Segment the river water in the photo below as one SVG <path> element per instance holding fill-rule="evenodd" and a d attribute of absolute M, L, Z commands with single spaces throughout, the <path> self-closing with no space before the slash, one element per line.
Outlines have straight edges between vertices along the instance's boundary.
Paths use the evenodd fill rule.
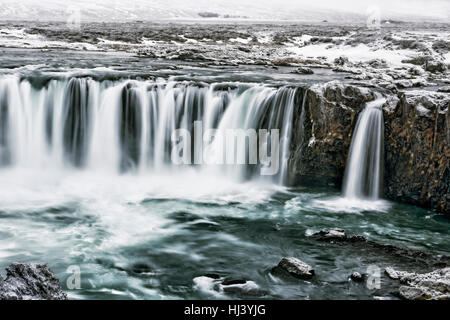
<path fill-rule="evenodd" d="M 125 170 L 107 147 L 104 154 L 95 153 L 94 165 L 88 165 L 92 155 L 88 150 L 85 163 L 72 157 L 55 160 L 50 150 L 58 150 L 67 155 L 78 154 L 83 143 L 70 137 L 70 149 L 57 144 L 58 130 L 52 130 L 52 139 L 45 138 L 45 126 L 33 120 L 33 114 L 24 112 L 32 118 L 22 126 L 23 118 L 10 116 L 9 128 L 16 126 L 31 134 L 20 134 L 21 140 L 7 140 L 3 130 L 2 155 L 9 154 L 0 172 L 0 271 L 13 262 L 47 263 L 54 272 L 71 299 L 213 299 L 222 298 L 295 299 L 397 299 L 393 293 L 399 285 L 382 274 L 387 265 L 404 270 L 427 271 L 431 267 L 425 262 L 359 244 L 336 244 L 316 241 L 310 234 L 325 228 L 339 227 L 351 234 L 360 234 L 372 241 L 425 252 L 434 256 L 448 254 L 450 247 L 449 221 L 441 215 L 416 207 L 383 200 L 345 199 L 335 187 L 284 187 L 280 179 L 262 179 L 255 177 L 215 174 L 190 166 L 179 168 L 150 166 L 149 170 L 136 169 L 143 157 L 132 156 L 130 149 L 119 149 L 124 142 L 110 144 L 130 159 L 133 168 Z M 245 85 L 226 99 L 237 99 L 248 90 L 275 96 L 282 86 L 336 79 L 343 76 L 320 71 L 311 77 L 254 67 L 239 71 L 239 67 L 224 70 L 185 64 L 178 70 L 164 69 L 169 63 L 150 64 L 146 71 L 141 60 L 111 54 L 100 57 L 86 56 L 82 59 L 52 62 L 52 53 L 39 53 L 32 59 L 25 54 L 14 63 L 13 57 L 20 57 L 20 50 L 10 49 L 2 60 L 2 77 L 14 77 L 30 97 L 28 106 L 33 110 L 48 105 L 34 93 L 47 87 L 51 78 L 67 85 L 67 79 L 81 76 L 118 85 L 131 78 L 140 83 L 147 81 L 204 82 L 208 86 L 227 81 Z M 296 257 L 314 267 L 316 274 L 310 281 L 274 275 L 271 270 L 285 256 Z M 226 279 L 252 281 L 251 290 L 243 288 L 230 293 L 217 290 L 202 275 L 214 274 Z M 380 268 L 381 284 L 380 289 L 370 289 L 365 284 L 349 281 L 349 275 L 355 271 L 366 273 L 369 266 Z M 80 270 L 81 288 L 71 289 L 70 280 L 74 268 Z M 112 170 L 102 170 L 101 162 L 114 164 Z M 286 108 L 278 112 L 279 117 L 289 119 Z M 99 147 L 111 142 L 105 134 L 106 140 L 97 141 Z M 66 119 L 74 128 L 81 122 Z M 59 132 L 60 137 L 66 137 L 63 126 Z M 274 127 L 285 126 L 282 120 Z M 26 131 L 27 125 L 35 129 Z"/>

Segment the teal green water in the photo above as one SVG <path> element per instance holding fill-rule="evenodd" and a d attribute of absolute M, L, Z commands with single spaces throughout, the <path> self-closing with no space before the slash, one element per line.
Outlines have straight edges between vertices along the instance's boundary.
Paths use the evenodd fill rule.
<path fill-rule="evenodd" d="M 0 266 L 3 270 L 11 262 L 45 262 L 57 275 L 70 298 L 83 299 L 210 299 L 233 298 L 280 299 L 368 299 L 381 298 L 396 299 L 394 292 L 399 285 L 381 273 L 381 289 L 369 290 L 364 283 L 353 283 L 347 279 L 353 271 L 366 272 L 369 265 L 377 265 L 382 272 L 387 265 L 406 270 L 425 271 L 427 266 L 419 262 L 362 246 L 319 242 L 307 235 L 324 228 L 341 227 L 351 234 L 361 234 L 373 241 L 424 251 L 433 255 L 448 254 L 450 247 L 449 221 L 442 216 L 419 208 L 385 201 L 369 202 L 353 202 L 340 198 L 338 190 L 310 188 L 289 189 L 257 182 L 238 183 L 190 174 L 159 176 L 122 176 L 110 177 L 88 173 L 27 173 L 2 171 L 0 225 Z M 313 266 L 316 272 L 315 277 L 309 281 L 275 276 L 269 271 L 285 256 L 294 256 Z M 215 290 L 205 278 L 200 277 L 206 274 L 217 274 L 224 278 L 250 280 L 255 291 L 238 290 L 232 293 Z M 81 289 L 67 289 L 68 269 L 73 264 L 81 269 Z"/>

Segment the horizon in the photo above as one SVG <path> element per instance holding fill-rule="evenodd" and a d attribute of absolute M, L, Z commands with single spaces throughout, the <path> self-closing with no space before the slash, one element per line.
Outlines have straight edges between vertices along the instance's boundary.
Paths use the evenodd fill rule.
<path fill-rule="evenodd" d="M 305 0 L 290 1 L 286 0 L 281 0 L 274 4 L 267 0 L 257 2 L 246 0 L 230 0 L 226 2 L 214 0 L 209 1 L 201 0 L 195 0 L 188 3 L 178 0 L 167 2 L 156 0 L 147 1 L 141 0 L 117 0 L 113 1 L 99 0 L 88 1 L 84 0 L 78 1 L 44 0 L 37 3 L 30 0 L 24 0 L 20 2 L 9 0 L 2 0 L 0 4 L 0 17 L 4 20 L 63 21 L 75 10 L 80 10 L 82 21 L 124 21 L 140 20 L 147 21 L 170 20 L 189 20 L 212 21 L 227 19 L 227 21 L 237 20 L 254 21 L 294 21 L 317 22 L 325 20 L 332 22 L 362 22 L 371 14 L 378 11 L 382 20 L 419 21 L 448 22 L 450 15 L 450 2 L 445 0 L 433 0 L 429 1 L 419 0 L 408 1 L 402 0 L 393 3 L 387 0 L 380 0 L 376 1 L 368 0 L 356 2 L 348 0 L 339 1 L 317 0 L 312 5 Z M 206 12 L 219 15 L 219 18 L 201 18 L 199 13 Z"/>

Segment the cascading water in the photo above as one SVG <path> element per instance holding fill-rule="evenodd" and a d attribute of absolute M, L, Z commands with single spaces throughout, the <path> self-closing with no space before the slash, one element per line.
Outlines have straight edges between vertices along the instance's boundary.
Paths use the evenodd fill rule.
<path fill-rule="evenodd" d="M 14 76 L 3 76 L 0 80 L 0 160 L 2 166 L 40 168 L 57 167 L 61 168 L 72 167 L 118 172 L 167 169 L 175 167 L 171 164 L 171 154 L 173 143 L 171 136 L 175 129 L 185 129 L 194 136 L 194 122 L 201 121 L 202 129 L 268 129 L 280 129 L 280 171 L 273 177 L 275 181 L 283 182 L 287 173 L 295 95 L 297 89 L 289 87 L 275 88 L 255 85 L 219 83 L 210 85 L 201 83 L 179 82 L 159 82 L 128 80 L 118 81 L 96 81 L 90 78 L 74 78 L 52 79 L 37 87 L 31 81 Z M 220 171 L 230 171 L 240 179 L 253 177 L 258 166 L 252 165 L 222 167 Z M 198 150 L 194 150 L 192 158 L 198 158 Z M 248 157 L 248 151 L 244 151 L 244 157 Z M 211 147 L 217 142 L 211 141 Z"/>
<path fill-rule="evenodd" d="M 375 100 L 367 103 L 364 109 L 359 116 L 355 129 L 352 140 L 347 163 L 344 180 L 344 196 L 348 198 L 355 198 L 377 200 L 381 195 L 382 181 L 384 130 L 382 106 L 386 100 L 377 93 Z"/>

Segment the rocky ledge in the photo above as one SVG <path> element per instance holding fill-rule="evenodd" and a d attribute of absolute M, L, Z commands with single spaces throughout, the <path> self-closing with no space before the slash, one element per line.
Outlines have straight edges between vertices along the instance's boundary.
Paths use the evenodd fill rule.
<path fill-rule="evenodd" d="M 304 90 L 298 100 L 293 127 L 298 128 L 293 134 L 291 145 L 290 169 L 293 174 L 292 184 L 332 184 L 341 187 L 353 132 L 359 115 L 367 102 L 373 100 L 375 90 L 386 96 L 387 101 L 383 107 L 385 147 L 384 152 L 384 194 L 387 198 L 428 208 L 450 215 L 450 118 L 449 114 L 450 94 L 441 92 L 422 90 L 401 91 L 394 94 L 390 91 L 357 86 L 336 81 L 315 85 Z"/>
<path fill-rule="evenodd" d="M 28 264 L 12 263 L 6 270 L 6 278 L 4 279 L 0 278 L 0 300 L 66 300 L 67 296 L 62 290 L 58 280 L 46 265 L 36 264 Z"/>

